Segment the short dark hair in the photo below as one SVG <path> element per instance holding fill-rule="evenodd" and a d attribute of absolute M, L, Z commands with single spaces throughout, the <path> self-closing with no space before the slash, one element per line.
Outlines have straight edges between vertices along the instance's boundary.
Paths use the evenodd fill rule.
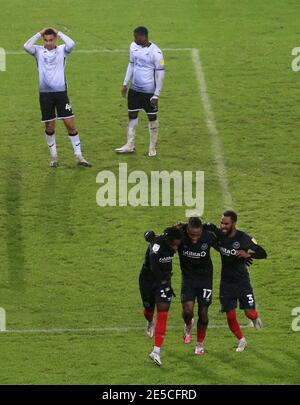
<path fill-rule="evenodd" d="M 230 210 L 226 210 L 223 214 L 223 216 L 228 217 L 230 217 L 231 218 L 233 222 L 237 222 L 238 216 L 237 218 L 237 214 L 234 211 Z"/>
<path fill-rule="evenodd" d="M 181 240 L 182 238 L 182 233 L 177 227 L 173 226 L 174 227 L 170 227 L 164 230 L 164 235 L 168 243 L 172 243 L 173 242 L 176 240 Z"/>
<path fill-rule="evenodd" d="M 143 35 L 147 37 L 148 35 L 148 30 L 147 28 L 143 26 L 140 26 L 134 29 L 134 33 L 141 35 Z"/>
<path fill-rule="evenodd" d="M 57 35 L 55 31 L 51 28 L 49 28 L 45 30 L 43 34 L 44 35 L 54 35 L 56 37 Z"/>
<path fill-rule="evenodd" d="M 195 216 L 193 218 L 193 216 L 189 218 L 188 222 L 188 226 L 191 228 L 192 228 L 196 229 L 201 228 L 202 224 L 202 222 L 200 218 Z"/>

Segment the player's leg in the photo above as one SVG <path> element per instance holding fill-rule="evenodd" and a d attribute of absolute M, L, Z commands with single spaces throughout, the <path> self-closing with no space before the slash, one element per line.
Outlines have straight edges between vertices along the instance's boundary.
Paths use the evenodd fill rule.
<path fill-rule="evenodd" d="M 239 324 L 237 320 L 236 311 L 238 295 L 237 288 L 234 284 L 221 281 L 220 290 L 220 295 L 221 311 L 226 313 L 227 322 L 230 330 L 236 337 L 239 341 L 238 347 L 237 347 L 236 351 L 240 352 L 244 350 L 247 344 L 247 343 Z"/>
<path fill-rule="evenodd" d="M 246 348 L 247 344 L 246 338 L 245 338 L 243 333 L 240 328 L 240 326 L 237 320 L 236 313 L 236 309 L 232 309 L 227 311 L 226 310 L 226 314 L 228 325 L 233 334 L 236 336 L 239 341 L 238 347 L 237 347 L 236 351 L 238 352 L 242 352 Z"/>
<path fill-rule="evenodd" d="M 195 355 L 204 355 L 204 342 L 208 325 L 208 309 L 212 302 L 212 293 L 213 279 L 212 274 L 203 279 L 199 282 L 196 289 L 196 294 L 198 305 L 198 310 L 197 333 L 197 341 L 195 351 Z"/>
<path fill-rule="evenodd" d="M 165 303 L 161 302 L 156 304 L 157 310 L 157 317 L 155 327 L 155 337 L 154 346 L 152 352 L 150 353 L 150 357 L 154 362 L 156 365 L 160 366 L 162 365 L 160 357 L 161 352 L 161 348 L 163 344 L 166 332 L 167 325 L 168 313 L 170 307 L 170 303 Z"/>
<path fill-rule="evenodd" d="M 58 160 L 56 144 L 55 127 L 56 114 L 55 113 L 55 106 L 54 99 L 52 93 L 40 93 L 40 106 L 42 117 L 42 121 L 45 125 L 45 134 L 46 140 L 50 153 L 51 158 L 50 163 L 50 167 L 54 167 L 54 168 L 58 167 Z"/>
<path fill-rule="evenodd" d="M 262 322 L 257 311 L 256 310 L 256 304 L 254 295 L 253 290 L 251 284 L 249 280 L 243 280 L 240 284 L 239 289 L 240 287 L 240 294 L 239 298 L 240 304 L 240 308 L 243 309 L 247 318 L 251 320 L 255 328 L 259 330 L 263 327 Z"/>
<path fill-rule="evenodd" d="M 208 317 L 208 310 L 209 306 L 207 305 L 199 305 L 198 307 L 198 311 L 197 332 L 197 341 L 195 350 L 195 354 L 198 355 L 202 355 L 205 353 L 204 348 L 204 342 L 206 335 L 209 320 Z"/>
<path fill-rule="evenodd" d="M 159 123 L 157 117 L 158 109 L 154 107 L 151 103 L 151 100 L 152 94 L 144 93 L 143 96 L 143 108 L 146 113 L 147 113 L 148 119 L 149 137 L 150 135 L 148 154 L 149 157 L 153 157 L 157 154 L 156 150 L 156 146 L 158 137 Z"/>
<path fill-rule="evenodd" d="M 205 351 L 204 350 L 204 342 L 206 335 L 208 324 L 208 309 L 212 302 L 212 286 L 213 284 L 212 275 L 201 281 L 197 290 L 198 313 L 197 330 L 197 341 L 195 349 L 195 355 L 204 355 Z"/>
<path fill-rule="evenodd" d="M 254 326 L 257 330 L 262 329 L 263 325 L 263 324 L 258 312 L 256 310 L 250 309 L 252 310 L 246 309 L 245 311 L 245 315 L 251 320 Z"/>
<path fill-rule="evenodd" d="M 156 114 L 148 114 L 148 118 L 149 122 L 148 123 L 150 139 L 149 145 L 148 156 L 151 157 L 156 156 L 157 152 L 156 153 L 156 148 L 158 136 L 159 124 Z"/>
<path fill-rule="evenodd" d="M 91 167 L 91 164 L 83 157 L 81 149 L 81 145 L 80 138 L 75 126 L 75 121 L 73 117 L 68 117 L 70 118 L 63 118 L 64 124 L 68 132 L 71 143 L 73 148 L 74 154 L 76 156 L 78 164 L 79 165 L 86 167 Z"/>
<path fill-rule="evenodd" d="M 50 152 L 51 158 L 50 163 L 50 167 L 56 168 L 59 165 L 58 160 L 56 144 L 55 127 L 55 119 L 51 121 L 45 122 L 45 135 L 48 147 Z"/>
<path fill-rule="evenodd" d="M 127 142 L 121 147 L 114 150 L 118 153 L 130 153 L 134 152 L 135 148 L 135 144 L 136 130 L 138 126 L 138 111 L 128 112 L 128 117 L 127 138 Z"/>
<path fill-rule="evenodd" d="M 135 148 L 135 142 L 136 132 L 138 125 L 138 112 L 142 109 L 141 102 L 140 93 L 133 90 L 129 88 L 127 102 L 128 100 L 128 117 L 127 138 L 127 142 L 121 147 L 114 150 L 118 153 L 130 153 L 134 152 Z"/>
<path fill-rule="evenodd" d="M 185 323 L 183 333 L 183 343 L 188 344 L 191 342 L 192 338 L 192 331 L 194 312 L 194 304 L 195 304 L 194 300 L 190 300 L 188 301 L 183 301 L 182 304 L 182 316 Z"/>
<path fill-rule="evenodd" d="M 68 132 L 75 156 L 76 156 L 78 164 L 85 167 L 91 167 L 91 165 L 83 156 L 81 151 L 81 147 L 80 138 L 77 130 L 75 126 L 74 114 L 68 97 L 67 92 L 56 92 L 55 95 L 55 101 L 57 112 L 57 120 L 63 120 L 65 126 Z"/>
<path fill-rule="evenodd" d="M 183 343 L 188 344 L 192 341 L 192 331 L 194 312 L 194 305 L 196 297 L 196 291 L 193 285 L 193 281 L 183 276 L 182 275 L 181 290 L 182 316 L 185 323 L 183 331 Z"/>
<path fill-rule="evenodd" d="M 144 278 L 142 274 L 140 274 L 139 281 L 139 288 L 144 310 L 144 316 L 147 321 L 146 329 L 146 333 L 149 338 L 152 338 L 154 334 L 155 324 L 153 318 L 154 318 L 155 298 L 155 289 L 153 288 L 153 284 Z"/>
<path fill-rule="evenodd" d="M 161 348 L 163 344 L 166 332 L 168 315 L 173 293 L 172 289 L 170 285 L 162 285 L 156 289 L 156 299 L 155 297 L 157 312 L 157 316 L 155 328 L 155 339 L 153 351 L 151 352 L 150 357 L 156 365 L 161 366 L 161 361 L 160 356 Z"/>

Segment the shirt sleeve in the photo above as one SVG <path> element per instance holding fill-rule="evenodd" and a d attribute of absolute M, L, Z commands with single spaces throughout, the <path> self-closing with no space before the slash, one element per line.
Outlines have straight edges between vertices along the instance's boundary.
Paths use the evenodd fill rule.
<path fill-rule="evenodd" d="M 130 46 L 130 48 L 129 63 L 134 64 L 134 58 L 132 49 Z"/>
<path fill-rule="evenodd" d="M 160 70 L 164 70 L 165 68 L 165 63 L 163 54 L 161 50 L 157 49 L 154 54 L 154 66 L 156 71 Z"/>
<path fill-rule="evenodd" d="M 127 86 L 131 79 L 133 75 L 134 67 L 134 60 L 133 53 L 131 48 L 130 46 L 130 50 L 129 61 L 127 69 L 123 83 L 124 86 Z"/>
<path fill-rule="evenodd" d="M 123 85 L 127 86 L 131 79 L 133 74 L 133 63 L 130 62 L 128 65 L 127 69 L 123 83 Z"/>
<path fill-rule="evenodd" d="M 161 269 L 161 265 L 159 261 L 159 246 L 155 244 L 152 247 L 151 245 L 150 253 L 149 258 L 150 256 L 150 267 L 154 277 L 157 283 L 162 283 L 160 282 L 164 281 L 163 275 L 163 271 Z"/>
<path fill-rule="evenodd" d="M 158 70 L 155 70 L 155 82 L 156 84 L 154 93 L 153 97 L 156 98 L 158 98 L 160 95 L 163 85 L 165 73 L 166 72 L 162 69 Z"/>
<path fill-rule="evenodd" d="M 211 232 L 210 231 L 211 237 L 211 244 L 213 248 L 219 252 L 218 239 L 219 239 L 217 235 L 215 233 Z"/>
<path fill-rule="evenodd" d="M 153 97 L 157 99 L 160 95 L 163 85 L 165 73 L 165 66 L 164 57 L 162 52 L 159 48 L 154 51 L 153 57 L 153 61 L 155 73 L 155 89 Z"/>
<path fill-rule="evenodd" d="M 263 259 L 267 258 L 267 254 L 265 250 L 262 246 L 258 245 L 255 239 L 248 235 L 247 236 L 247 243 L 246 241 L 247 246 L 247 250 L 251 250 L 253 252 L 250 252 L 251 257 L 255 259 Z"/>
<path fill-rule="evenodd" d="M 24 45 L 24 50 L 28 53 L 34 56 L 36 54 L 38 46 L 34 44 L 41 38 L 41 34 L 39 33 L 37 33 L 27 41 Z"/>
<path fill-rule="evenodd" d="M 217 239 L 219 236 L 220 231 L 219 229 L 215 224 L 209 223 L 204 223 L 203 225 L 203 229 L 208 230 L 206 231 L 211 232 Z"/>
<path fill-rule="evenodd" d="M 58 34 L 59 37 L 63 40 L 65 44 L 64 49 L 66 55 L 67 53 L 67 55 L 71 53 L 75 46 L 75 41 L 73 40 L 65 34 L 59 31 Z"/>

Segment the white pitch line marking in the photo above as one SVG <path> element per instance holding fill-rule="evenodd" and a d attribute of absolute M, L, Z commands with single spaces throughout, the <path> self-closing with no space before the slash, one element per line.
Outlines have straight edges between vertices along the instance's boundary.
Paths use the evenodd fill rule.
<path fill-rule="evenodd" d="M 129 53 L 129 49 L 77 49 L 79 50 L 75 50 L 71 53 L 82 53 L 86 54 L 105 53 Z M 162 48 L 163 51 L 178 52 L 186 52 L 191 51 L 194 49 L 192 48 Z M 6 55 L 23 55 L 27 54 L 25 51 L 21 50 L 17 50 L 15 51 L 6 51 Z"/>
<path fill-rule="evenodd" d="M 0 331 L 0 335 L 7 334 L 52 334 L 75 333 L 100 333 L 111 332 L 124 333 L 134 331 L 143 331 L 146 327 L 135 327 L 112 327 L 78 328 L 63 328 L 41 329 L 7 329 L 4 331 Z M 221 324 L 219 325 L 210 325 L 207 327 L 212 329 L 219 328 L 228 328 L 227 324 Z M 180 327 L 175 327 L 169 326 L 167 330 L 179 330 L 183 329 Z M 242 328 L 247 328 L 253 326 L 251 322 L 246 325 L 241 325 Z"/>
<path fill-rule="evenodd" d="M 206 117 L 206 121 L 207 127 L 210 133 L 212 142 L 212 149 L 216 160 L 218 176 L 219 182 L 221 186 L 224 203 L 226 209 L 232 208 L 233 204 L 228 182 L 227 173 L 222 150 L 222 144 L 220 138 L 219 133 L 217 129 L 213 111 L 210 101 L 204 74 L 204 72 L 200 57 L 199 49 L 194 48 L 191 52 L 193 62 L 194 66 L 200 94 L 202 104 Z"/>
<path fill-rule="evenodd" d="M 227 173 L 222 150 L 222 146 L 219 134 L 216 125 L 214 115 L 208 94 L 204 73 L 200 57 L 199 49 L 195 48 L 163 48 L 163 51 L 184 52 L 190 51 L 192 56 L 196 77 L 198 83 L 201 100 L 206 116 L 206 123 L 212 139 L 212 149 L 216 160 L 218 176 L 222 191 L 225 208 L 232 208 L 233 204 L 228 182 Z M 120 49 L 82 49 L 72 51 L 78 53 L 92 54 L 99 53 L 127 53 L 129 49 Z M 20 51 L 7 51 L 5 55 L 25 55 L 27 52 L 19 50 Z"/>

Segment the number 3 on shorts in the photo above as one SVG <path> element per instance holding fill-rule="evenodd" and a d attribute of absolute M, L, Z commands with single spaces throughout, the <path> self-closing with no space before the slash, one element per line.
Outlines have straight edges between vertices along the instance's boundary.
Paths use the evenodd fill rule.
<path fill-rule="evenodd" d="M 249 305 L 252 305 L 254 302 L 253 295 L 251 294 L 247 294 L 247 297 Z"/>

